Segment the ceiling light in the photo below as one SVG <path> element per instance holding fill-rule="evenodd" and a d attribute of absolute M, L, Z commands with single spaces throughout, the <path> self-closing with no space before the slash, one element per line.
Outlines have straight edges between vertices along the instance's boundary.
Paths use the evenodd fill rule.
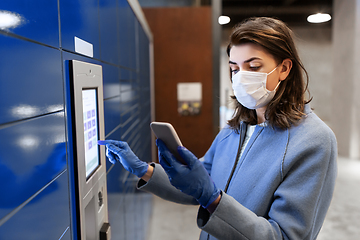
<path fill-rule="evenodd" d="M 331 16 L 328 14 L 320 13 L 316 13 L 318 14 L 313 14 L 308 16 L 307 21 L 311 23 L 319 23 L 326 22 L 330 20 L 331 20 Z"/>
<path fill-rule="evenodd" d="M 224 25 L 230 22 L 230 17 L 226 16 L 221 16 L 218 18 L 218 22 L 220 25 Z"/>
<path fill-rule="evenodd" d="M 18 14 L 7 11 L 0 11 L 0 30 L 4 30 L 9 28 L 13 28 L 17 26 L 21 23 L 21 18 Z"/>

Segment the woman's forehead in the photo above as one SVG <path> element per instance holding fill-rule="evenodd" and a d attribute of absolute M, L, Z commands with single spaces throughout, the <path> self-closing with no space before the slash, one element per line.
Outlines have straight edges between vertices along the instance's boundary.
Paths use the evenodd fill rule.
<path fill-rule="evenodd" d="M 262 47 L 259 45 L 252 43 L 246 43 L 244 44 L 232 46 L 230 50 L 230 60 L 231 62 L 240 63 L 247 62 L 250 60 L 269 60 L 273 59 L 271 55 Z"/>

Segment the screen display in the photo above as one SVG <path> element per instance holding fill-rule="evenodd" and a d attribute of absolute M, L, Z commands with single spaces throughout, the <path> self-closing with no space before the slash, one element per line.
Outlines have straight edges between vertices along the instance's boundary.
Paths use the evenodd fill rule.
<path fill-rule="evenodd" d="M 97 101 L 97 96 L 96 89 L 88 89 L 86 90 L 82 90 L 83 115 L 84 129 L 85 158 L 86 174 L 86 179 L 90 176 L 99 165 L 99 149 L 97 144 L 98 136 Z"/>

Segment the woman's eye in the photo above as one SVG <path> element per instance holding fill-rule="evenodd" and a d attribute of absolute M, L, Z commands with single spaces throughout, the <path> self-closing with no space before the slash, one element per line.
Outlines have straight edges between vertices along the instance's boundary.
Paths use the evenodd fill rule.
<path fill-rule="evenodd" d="M 260 66 L 250 66 L 249 69 L 251 71 L 256 71 L 260 69 Z"/>
<path fill-rule="evenodd" d="M 240 69 L 231 69 L 231 71 L 232 75 L 236 74 L 239 70 Z"/>

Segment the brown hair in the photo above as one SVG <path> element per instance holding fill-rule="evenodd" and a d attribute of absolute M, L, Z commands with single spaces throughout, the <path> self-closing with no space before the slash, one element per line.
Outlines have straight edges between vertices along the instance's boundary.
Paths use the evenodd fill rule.
<path fill-rule="evenodd" d="M 309 77 L 299 57 L 293 40 L 292 31 L 288 28 L 284 22 L 276 19 L 265 17 L 256 17 L 250 18 L 235 26 L 230 37 L 230 41 L 227 48 L 227 54 L 230 55 L 230 51 L 232 46 L 240 45 L 246 43 L 253 43 L 258 44 L 274 57 L 275 61 L 279 64 L 285 59 L 290 59 L 292 63 L 291 71 L 285 80 L 281 82 L 274 97 L 268 105 L 265 114 L 265 118 L 270 126 L 285 129 L 290 127 L 300 121 L 304 115 L 304 105 L 312 100 L 305 101 L 305 92 L 309 92 L 308 87 Z M 240 120 L 253 125 L 257 123 L 257 115 L 255 110 L 244 107 L 237 101 L 235 96 L 232 96 L 236 104 L 234 115 L 232 119 L 228 121 L 229 126 L 238 132 L 240 125 Z M 304 74 L 306 80 L 304 82 Z"/>

